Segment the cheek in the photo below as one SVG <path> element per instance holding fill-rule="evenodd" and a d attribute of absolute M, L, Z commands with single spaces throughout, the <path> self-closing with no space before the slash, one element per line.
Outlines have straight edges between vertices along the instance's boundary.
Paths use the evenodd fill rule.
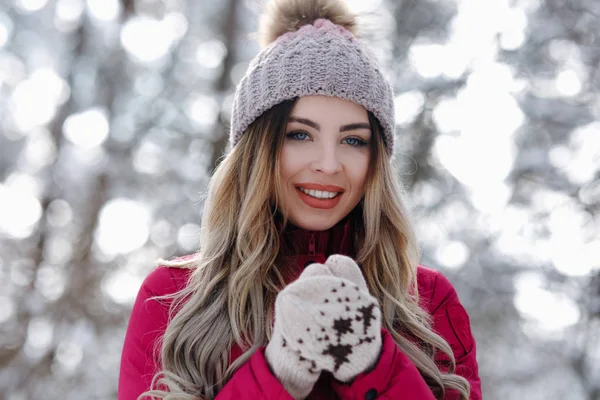
<path fill-rule="evenodd" d="M 297 173 L 301 171 L 305 164 L 307 159 L 308 158 L 296 149 L 292 149 L 284 146 L 281 157 L 280 168 L 281 177 L 285 181 L 290 178 Z"/>
<path fill-rule="evenodd" d="M 356 153 L 349 162 L 346 163 L 346 172 L 350 181 L 351 181 L 352 185 L 363 192 L 366 181 L 368 173 L 369 165 L 369 156 L 367 155 L 356 156 Z"/>

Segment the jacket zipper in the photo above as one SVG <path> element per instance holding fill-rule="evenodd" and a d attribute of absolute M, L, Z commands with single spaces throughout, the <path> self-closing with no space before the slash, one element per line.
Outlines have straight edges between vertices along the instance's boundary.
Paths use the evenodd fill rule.
<path fill-rule="evenodd" d="M 315 234 L 311 232 L 310 234 L 309 232 L 309 249 L 308 253 L 310 256 L 314 256 L 315 254 Z"/>

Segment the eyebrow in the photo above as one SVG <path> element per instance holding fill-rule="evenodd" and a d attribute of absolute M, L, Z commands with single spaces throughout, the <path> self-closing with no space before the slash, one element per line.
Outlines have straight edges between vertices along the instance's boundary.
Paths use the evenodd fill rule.
<path fill-rule="evenodd" d="M 345 125 L 340 128 L 340 132 L 344 132 L 349 131 L 360 129 L 366 129 L 370 130 L 371 128 L 369 123 L 354 123 Z M 317 130 L 320 130 L 320 125 L 317 123 L 309 119 L 297 117 L 290 117 L 288 122 L 297 122 L 311 127 Z"/>

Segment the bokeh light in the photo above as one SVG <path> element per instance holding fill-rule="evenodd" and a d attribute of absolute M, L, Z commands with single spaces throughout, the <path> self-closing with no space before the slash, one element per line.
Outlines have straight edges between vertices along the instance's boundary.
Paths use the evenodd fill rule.
<path fill-rule="evenodd" d="M 109 124 L 105 111 L 100 109 L 90 109 L 69 116 L 65 121 L 63 127 L 63 132 L 66 138 L 76 145 L 86 149 L 91 149 L 100 145 L 105 141 L 109 133 Z"/>
<path fill-rule="evenodd" d="M 42 68 L 33 72 L 28 79 L 19 83 L 12 93 L 12 114 L 16 125 L 21 131 L 26 132 L 40 125 L 43 125 L 51 121 L 54 117 L 58 106 L 62 104 L 68 99 L 70 92 L 68 84 L 53 70 L 46 68 Z"/>
<path fill-rule="evenodd" d="M 95 235 L 96 242 L 102 252 L 109 255 L 124 254 L 139 248 L 145 244 L 149 235 L 149 226 L 151 219 L 150 213 L 146 205 L 132 200 L 120 198 L 111 200 L 102 208 L 99 219 L 99 225 Z"/>
<path fill-rule="evenodd" d="M 49 0 L 16 0 L 15 3 L 18 9 L 24 12 L 33 12 L 38 11 L 45 7 L 48 1 Z"/>
<path fill-rule="evenodd" d="M 525 317 L 530 318 L 536 321 L 538 329 L 534 330 L 532 333 L 544 336 L 549 333 L 554 333 L 559 332 L 565 328 L 579 322 L 580 313 L 577 305 L 563 293 L 556 293 L 544 288 L 547 286 L 539 273 L 522 273 L 515 278 L 515 285 L 517 292 L 515 299 L 515 306 Z"/>
<path fill-rule="evenodd" d="M 42 210 L 40 202 L 37 197 L 17 188 L 0 183 L 0 231 L 9 235 L 15 238 L 25 238 L 31 235 L 34 231 L 42 215 Z"/>
<path fill-rule="evenodd" d="M 86 2 L 87 8 L 89 15 L 100 22 L 108 22 L 116 20 L 120 16 L 121 10 L 121 2 L 118 0 L 87 0 Z"/>
<path fill-rule="evenodd" d="M 5 46 L 8 42 L 12 34 L 13 28 L 13 22 L 7 14 L 0 12 L 0 49 Z"/>
<path fill-rule="evenodd" d="M 139 276 L 137 276 L 125 270 L 121 270 L 111 274 L 109 274 L 103 279 L 102 286 L 103 292 L 116 302 L 122 304 L 132 304 L 136 296 L 142 282 Z"/>
<path fill-rule="evenodd" d="M 420 91 L 411 91 L 400 94 L 396 97 L 394 103 L 395 107 L 396 123 L 401 126 L 406 126 L 413 122 L 416 117 L 422 110 L 425 103 L 425 99 L 423 95 Z"/>

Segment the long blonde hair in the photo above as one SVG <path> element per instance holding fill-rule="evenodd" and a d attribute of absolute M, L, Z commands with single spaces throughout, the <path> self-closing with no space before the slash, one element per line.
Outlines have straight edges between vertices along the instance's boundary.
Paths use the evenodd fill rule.
<path fill-rule="evenodd" d="M 171 400 L 198 400 L 213 399 L 238 368 L 246 362 L 257 349 L 269 342 L 275 296 L 285 286 L 277 264 L 280 247 L 280 234 L 275 221 L 274 211 L 280 203 L 279 162 L 285 127 L 295 101 L 287 101 L 269 110 L 252 124 L 237 145 L 221 162 L 211 180 L 203 213 L 200 250 L 196 258 L 172 266 L 193 268 L 187 287 L 174 295 L 170 310 L 171 318 L 162 341 L 161 358 L 163 370 L 154 377 L 153 387 L 162 387 L 140 395 Z M 455 362 L 451 349 L 446 341 L 432 331 L 430 316 L 418 306 L 418 289 L 416 275 L 419 253 L 414 231 L 402 198 L 402 188 L 385 152 L 385 147 L 377 120 L 369 113 L 373 134 L 370 172 L 365 195 L 360 205 L 362 218 L 356 224 L 357 263 L 361 264 L 371 293 L 378 299 L 382 312 L 382 324 L 392 335 L 399 348 L 413 361 L 437 398 L 441 399 L 448 388 L 456 389 L 464 400 L 469 396 L 469 384 L 465 379 L 452 373 L 444 374 L 439 371 L 433 358 L 436 351 L 444 352 L 451 360 L 450 372 L 454 372 Z M 245 351 L 236 361 L 230 364 L 229 351 L 235 343 Z"/>

